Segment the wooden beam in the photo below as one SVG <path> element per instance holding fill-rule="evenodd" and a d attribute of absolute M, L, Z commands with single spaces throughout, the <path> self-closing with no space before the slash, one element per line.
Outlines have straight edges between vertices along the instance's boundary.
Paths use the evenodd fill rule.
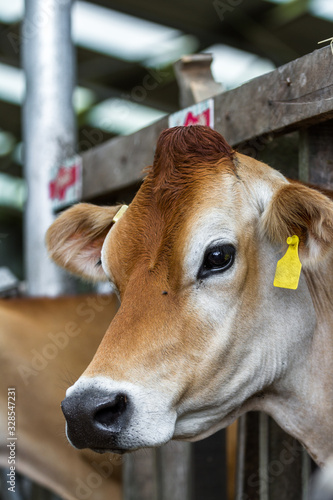
<path fill-rule="evenodd" d="M 168 119 L 164 118 L 153 125 L 143 129 L 134 134 L 123 137 L 118 137 L 89 150 L 82 155 L 83 163 L 83 199 L 87 199 L 108 193 L 124 189 L 135 184 L 143 178 L 143 168 L 152 163 L 156 142 L 161 131 L 168 127 Z"/>
<path fill-rule="evenodd" d="M 333 118 L 333 69 L 331 48 L 325 47 L 283 66 L 272 72 L 252 80 L 238 88 L 218 95 L 214 97 L 215 109 L 215 129 L 224 135 L 231 145 L 236 146 L 244 142 L 266 134 L 276 134 L 283 133 Z M 131 135 L 114 139 L 92 149 L 83 154 L 83 199 L 87 199 L 122 189 L 138 182 L 143 177 L 142 169 L 152 163 L 154 150 L 159 133 L 169 125 L 166 117 L 154 124 Z"/>
<path fill-rule="evenodd" d="M 307 55 L 283 66 L 272 72 L 257 78 L 229 92 L 215 96 L 216 129 L 223 134 L 232 145 L 236 145 L 242 142 L 264 134 L 270 134 L 285 133 L 303 126 L 320 122 L 333 117 L 333 69 L 332 64 L 333 58 L 330 48 L 324 48 Z"/>

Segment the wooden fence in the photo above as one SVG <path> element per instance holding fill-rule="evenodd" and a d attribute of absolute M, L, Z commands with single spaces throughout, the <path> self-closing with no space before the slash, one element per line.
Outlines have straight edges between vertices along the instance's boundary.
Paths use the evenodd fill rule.
<path fill-rule="evenodd" d="M 236 89 L 214 96 L 215 129 L 221 133 L 231 145 L 246 153 L 269 163 L 290 177 L 333 189 L 333 57 L 330 48 L 323 48 L 281 67 L 270 73 L 255 79 Z M 205 440 L 194 444 L 172 443 L 159 449 L 142 453 L 138 456 L 128 456 L 125 462 L 124 485 L 124 500 L 217 500 L 226 498 L 225 435 L 223 431 Z M 314 465 L 299 443 L 282 431 L 273 420 L 264 414 L 250 413 L 240 419 L 239 428 L 236 500 L 307 500 L 309 477 Z M 116 138 L 91 149 L 82 154 L 83 174 L 82 200 L 130 202 L 143 177 L 142 168 L 152 163 L 155 145 L 160 132 L 168 126 L 168 117 L 130 136 Z M 288 450 L 292 458 L 287 464 L 280 460 L 284 450 Z"/>

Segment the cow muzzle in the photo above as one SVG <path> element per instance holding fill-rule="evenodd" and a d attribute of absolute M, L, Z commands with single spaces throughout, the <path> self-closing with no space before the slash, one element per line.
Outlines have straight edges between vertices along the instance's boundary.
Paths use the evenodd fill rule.
<path fill-rule="evenodd" d="M 82 376 L 73 386 L 68 389 L 67 394 L 61 405 L 67 423 L 66 432 L 69 442 L 78 449 L 88 448 L 101 453 L 105 452 L 122 453 L 144 447 L 158 446 L 167 442 L 173 437 L 177 415 L 175 410 L 170 407 L 170 397 L 142 386 L 128 382 L 118 382 L 106 377 L 88 377 Z"/>
<path fill-rule="evenodd" d="M 61 407 L 67 422 L 67 436 L 72 445 L 79 449 L 86 448 L 90 448 L 100 452 L 111 451 L 120 453 L 124 450 L 118 448 L 118 438 L 126 427 L 131 417 L 131 403 L 127 395 L 123 393 L 106 393 L 89 390 L 82 393 L 66 397 L 61 404 Z"/>

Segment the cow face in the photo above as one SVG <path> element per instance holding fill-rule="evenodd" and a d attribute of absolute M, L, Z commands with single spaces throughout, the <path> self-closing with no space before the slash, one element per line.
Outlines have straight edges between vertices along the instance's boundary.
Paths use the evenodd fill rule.
<path fill-rule="evenodd" d="M 121 219 L 114 224 L 112 220 L 119 207 L 106 208 L 80 204 L 63 213 L 48 231 L 47 241 L 51 255 L 58 264 L 87 278 L 109 280 L 120 297 L 121 305 L 90 365 L 79 379 L 67 392 L 63 405 L 69 440 L 79 448 L 88 447 L 100 451 L 124 451 L 163 444 L 172 438 L 194 440 L 205 437 L 228 424 L 249 409 L 258 408 L 259 402 L 275 393 L 298 361 L 299 346 L 308 348 L 316 320 L 311 298 L 303 275 L 297 291 L 273 288 L 276 263 L 287 248 L 286 238 L 296 233 L 300 239 L 300 256 L 305 268 L 321 266 L 332 240 L 332 203 L 322 195 L 299 184 L 290 184 L 281 174 L 254 160 L 235 153 L 217 132 L 201 126 L 166 130 L 159 138 L 154 163 L 137 195 Z"/>

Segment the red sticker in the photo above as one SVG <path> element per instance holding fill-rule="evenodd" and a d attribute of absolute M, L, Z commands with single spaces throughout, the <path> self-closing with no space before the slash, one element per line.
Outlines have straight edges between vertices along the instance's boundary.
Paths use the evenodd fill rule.
<path fill-rule="evenodd" d="M 77 181 L 79 173 L 78 172 L 78 167 L 79 166 L 75 165 L 69 168 L 63 167 L 59 167 L 58 173 L 56 179 L 50 182 L 50 197 L 53 201 L 55 199 L 62 200 L 66 199 L 66 193 L 68 188 L 74 185 Z"/>
<path fill-rule="evenodd" d="M 203 125 L 210 126 L 212 129 L 214 126 L 214 103 L 213 99 L 208 99 L 178 112 L 174 113 L 169 116 L 169 127 L 180 126 L 199 125 Z"/>
<path fill-rule="evenodd" d="M 81 157 L 77 156 L 69 160 L 55 169 L 54 168 L 52 178 L 49 184 L 49 196 L 52 202 L 54 210 L 70 204 L 71 204 L 80 200 L 82 188 L 82 162 Z"/>

